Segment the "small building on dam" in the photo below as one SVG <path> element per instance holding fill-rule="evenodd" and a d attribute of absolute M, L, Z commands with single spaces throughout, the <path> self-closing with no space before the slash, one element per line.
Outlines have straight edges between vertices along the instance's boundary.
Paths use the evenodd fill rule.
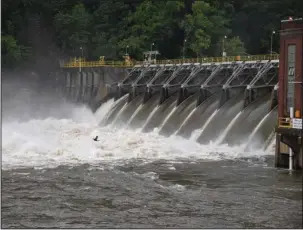
<path fill-rule="evenodd" d="M 279 106 L 278 116 L 279 116 L 276 139 L 276 167 L 288 167 L 298 169 L 298 168 L 303 169 L 303 129 L 302 125 L 303 109 L 303 22 L 302 18 L 300 19 L 283 20 L 280 33 L 280 50 L 279 79 L 278 102 Z"/>
<path fill-rule="evenodd" d="M 69 100 L 89 104 L 94 111 L 104 102 L 110 99 L 115 99 L 115 105 L 101 124 L 125 125 L 134 128 L 139 128 L 144 132 L 152 131 L 156 128 L 160 134 L 167 136 L 177 135 L 194 140 L 202 144 L 207 144 L 211 142 L 218 145 L 240 146 L 243 151 L 256 151 L 260 149 L 265 150 L 275 145 L 275 163 L 276 167 L 295 169 L 303 169 L 303 132 L 302 125 L 303 107 L 302 103 L 303 95 L 303 19 L 289 19 L 281 22 L 280 39 L 280 55 L 274 54 L 267 55 L 182 59 L 174 60 L 157 60 L 150 58 L 143 62 L 131 63 L 127 55 L 124 62 L 107 62 L 103 60 L 89 62 L 79 59 L 63 64 L 64 82 L 62 90 Z"/>

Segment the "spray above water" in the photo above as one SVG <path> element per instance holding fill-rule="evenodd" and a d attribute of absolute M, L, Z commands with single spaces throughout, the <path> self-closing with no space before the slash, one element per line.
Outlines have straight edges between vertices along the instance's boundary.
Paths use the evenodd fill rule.
<path fill-rule="evenodd" d="M 194 141 L 182 139 L 181 137 L 173 136 L 166 138 L 155 132 L 145 133 L 141 133 L 140 130 L 135 131 L 124 129 L 116 129 L 111 126 L 100 127 L 99 123 L 106 115 L 115 103 L 111 100 L 102 105 L 94 115 L 87 107 L 74 107 L 71 112 L 69 117 L 65 119 L 45 118 L 47 119 L 35 119 L 25 122 L 7 122 L 3 124 L 2 147 L 2 164 L 4 169 L 8 168 L 25 167 L 54 167 L 63 164 L 71 165 L 84 163 L 97 164 L 116 164 L 125 163 L 125 160 L 144 159 L 148 162 L 160 159 L 164 159 L 171 161 L 184 158 L 217 160 L 227 158 L 233 158 L 241 156 L 246 157 L 241 148 L 224 146 L 208 145 L 201 145 Z M 99 142 L 94 142 L 93 137 L 99 135 Z"/>
<path fill-rule="evenodd" d="M 223 132 L 221 135 L 220 133 L 220 135 L 216 141 L 217 144 L 221 144 L 224 139 L 228 133 L 229 131 L 235 123 L 240 115 L 242 114 L 242 111 L 240 111 L 231 121 Z"/>
<path fill-rule="evenodd" d="M 218 109 L 213 112 L 213 113 L 207 120 L 200 130 L 200 132 L 193 132 L 192 137 L 191 135 L 191 139 L 197 140 L 199 137 L 199 135 L 200 137 L 207 126 L 212 120 L 218 112 L 220 110 Z"/>
<path fill-rule="evenodd" d="M 94 116 L 98 124 L 99 124 L 104 120 L 106 119 L 109 114 L 109 113 L 115 104 L 114 99 L 109 99 L 111 100 L 106 101 L 103 105 L 96 110 L 95 115 L 96 116 Z"/>
<path fill-rule="evenodd" d="M 148 162 L 161 159 L 172 161 L 183 159 L 212 160 L 229 159 L 268 154 L 261 151 L 244 152 L 243 147 L 214 144 L 201 145 L 195 140 L 203 131 L 218 111 L 218 109 L 208 115 L 208 119 L 195 126 L 203 128 L 197 132 L 193 132 L 191 140 L 185 139 L 175 135 L 168 137 L 161 136 L 157 131 L 164 127 L 169 119 L 177 110 L 175 106 L 176 97 L 159 106 L 154 103 L 156 96 L 152 102 L 153 106 L 147 110 L 138 98 L 136 103 L 126 103 L 127 95 L 116 101 L 112 99 L 106 102 L 93 114 L 87 106 L 81 106 L 65 102 L 47 104 L 49 113 L 42 110 L 40 116 L 34 116 L 30 119 L 15 119 L 19 113 L 7 106 L 6 115 L 14 115 L 14 119 L 7 119 L 3 122 L 2 149 L 2 162 L 3 168 L 27 167 L 52 167 L 63 164 L 70 165 L 86 163 L 93 164 L 123 164 L 128 160 L 134 160 L 139 159 Z M 193 109 L 184 119 L 172 132 L 176 134 L 197 109 Z M 16 102 L 26 107 L 26 111 L 38 111 L 39 105 L 26 103 Z M 132 124 L 136 123 L 137 118 L 142 119 L 140 127 L 136 130 L 132 130 Z M 122 117 L 126 119 L 123 129 L 115 128 L 117 122 L 121 122 Z M 148 126 L 151 121 L 157 120 L 150 125 L 152 132 L 143 132 L 144 128 Z M 98 143 L 92 139 L 96 136 L 100 137 Z M 145 110 L 149 112 L 144 117 L 144 122 L 142 118 Z"/>

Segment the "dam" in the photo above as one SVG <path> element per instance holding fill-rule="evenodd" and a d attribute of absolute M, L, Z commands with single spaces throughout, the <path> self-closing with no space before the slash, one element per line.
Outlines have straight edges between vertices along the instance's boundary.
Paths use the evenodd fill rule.
<path fill-rule="evenodd" d="M 123 79 L 106 85 L 105 91 L 108 96 L 105 101 L 113 98 L 116 102 L 106 118 L 100 124 L 105 125 L 112 124 L 118 127 L 125 127 L 139 129 L 143 132 L 148 132 L 156 130 L 162 135 L 167 136 L 175 135 L 195 140 L 199 143 L 206 144 L 213 142 L 219 144 L 238 145 L 242 144 L 244 149 L 259 148 L 266 149 L 274 139 L 273 133 L 277 114 L 277 91 L 279 59 L 267 60 L 265 55 L 264 60 L 212 62 L 200 63 L 160 64 L 136 64 Z M 86 93 L 78 90 L 73 97 L 80 98 L 82 92 L 82 101 L 87 101 Z M 66 80 L 67 90 L 71 89 L 71 75 L 67 74 Z M 81 74 L 87 77 L 91 74 Z M 72 90 L 66 92 L 71 95 Z"/>
<path fill-rule="evenodd" d="M 276 151 L 276 161 L 280 160 L 276 165 L 287 167 L 290 161 L 285 160 L 285 156 L 289 151 L 289 142 L 278 140 L 276 133 L 276 128 L 281 126 L 278 110 L 281 109 L 281 89 L 285 88 L 281 81 L 281 62 L 283 65 L 286 59 L 284 50 L 281 55 L 272 54 L 268 55 L 227 57 L 154 61 L 137 63 L 133 66 L 129 65 L 112 66 L 112 68 L 128 69 L 120 76 L 120 80 L 102 83 L 102 98 L 92 91 L 94 81 L 91 73 L 98 64 L 97 62 L 71 64 L 71 67 L 82 67 L 82 71 L 75 71 L 78 81 L 71 75 L 68 68 L 64 84 L 70 97 L 89 104 L 94 111 L 103 103 L 109 100 L 115 101 L 107 115 L 99 124 L 104 126 L 109 125 L 119 128 L 137 129 L 141 132 L 156 132 L 164 136 L 178 136 L 195 141 L 201 144 L 210 144 L 234 146 L 241 147 L 243 152 L 260 150 L 265 151 L 274 145 L 279 147 Z M 297 153 L 294 168 L 302 168 L 301 144 L 299 140 L 295 147 Z M 289 27 L 284 26 L 284 30 L 291 28 L 293 22 L 287 22 Z M 100 99 L 90 102 L 92 96 Z M 297 101 L 297 105 L 302 104 L 302 99 Z M 71 90 L 77 84 L 77 90 Z M 300 114 L 296 112 L 298 119 Z"/>
<path fill-rule="evenodd" d="M 276 120 L 277 106 L 275 97 L 277 88 L 278 76 L 278 60 L 264 60 L 260 61 L 235 61 L 237 62 L 179 64 L 135 66 L 129 74 L 120 82 L 108 86 L 108 92 L 114 92 L 116 103 L 107 119 L 103 121 L 103 125 L 112 124 L 122 127 L 126 125 L 130 128 L 140 128 L 144 133 L 157 129 L 159 133 L 166 136 L 175 135 L 193 139 L 202 144 L 213 142 L 219 144 L 238 145 L 246 139 L 251 139 L 244 148 L 250 148 L 252 143 L 255 147 L 266 148 L 270 141 Z M 268 140 L 268 142 L 259 141 L 260 135 L 262 140 Z M 245 123 L 245 127 L 240 125 Z"/>

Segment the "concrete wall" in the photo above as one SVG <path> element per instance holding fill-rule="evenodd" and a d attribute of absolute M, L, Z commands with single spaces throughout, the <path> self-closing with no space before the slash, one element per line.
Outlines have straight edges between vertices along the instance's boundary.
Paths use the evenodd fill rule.
<path fill-rule="evenodd" d="M 83 68 L 81 71 L 77 68 L 69 68 L 63 69 L 60 74 L 62 79 L 64 79 L 63 83 L 64 87 L 62 90 L 65 97 L 69 100 L 90 105 L 92 108 L 94 107 L 107 96 L 106 84 L 111 84 L 122 80 L 128 74 L 128 69 L 124 68 L 104 67 L 99 67 L 97 68 Z"/>

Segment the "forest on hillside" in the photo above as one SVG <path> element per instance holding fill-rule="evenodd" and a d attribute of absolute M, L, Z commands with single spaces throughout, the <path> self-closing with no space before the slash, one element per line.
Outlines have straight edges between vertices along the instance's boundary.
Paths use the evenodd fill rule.
<path fill-rule="evenodd" d="M 156 0 L 18 0 L 2 0 L 2 20 L 1 43 L 2 67 L 11 68 L 29 63 L 39 65 L 39 61 L 45 60 L 46 63 L 63 58 L 84 56 L 88 60 L 96 60 L 101 56 L 113 60 L 121 60 L 126 51 L 133 59 L 142 60 L 142 52 L 152 49 L 161 52 L 160 59 L 169 59 L 182 57 L 211 56 L 221 56 L 223 43 L 227 55 L 265 54 L 270 52 L 270 44 L 272 33 L 276 31 L 273 37 L 273 52 L 279 52 L 279 35 L 280 21 L 289 17 L 303 17 L 303 0 L 210 0 L 200 1 L 188 0 L 178 1 Z"/>

